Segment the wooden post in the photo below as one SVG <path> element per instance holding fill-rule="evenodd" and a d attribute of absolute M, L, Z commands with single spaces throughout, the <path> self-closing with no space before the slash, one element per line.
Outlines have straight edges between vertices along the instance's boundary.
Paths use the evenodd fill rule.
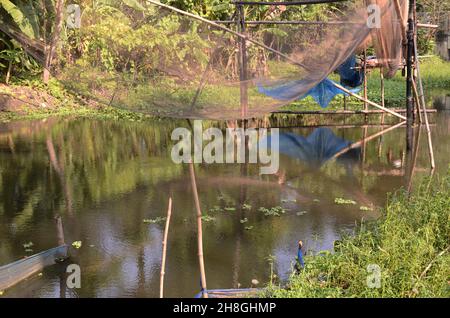
<path fill-rule="evenodd" d="M 56 216 L 55 219 L 56 226 L 57 232 L 57 240 L 58 246 L 66 245 L 65 244 L 64 232 L 63 227 L 62 220 L 61 216 Z"/>
<path fill-rule="evenodd" d="M 172 198 L 170 197 L 169 199 L 167 215 L 165 225 L 164 235 L 162 243 L 162 259 L 161 263 L 160 280 L 160 298 L 163 298 L 164 283 L 165 267 L 166 257 L 167 243 L 169 227 L 172 210 Z"/>
<path fill-rule="evenodd" d="M 384 107 L 385 107 L 385 90 L 384 75 L 384 71 L 382 67 L 380 69 L 380 83 L 381 89 L 380 87 L 381 93 L 381 106 Z M 381 125 L 384 125 L 385 114 L 383 113 L 381 116 Z"/>
<path fill-rule="evenodd" d="M 410 1 L 408 24 L 407 43 L 407 65 L 406 92 L 407 102 L 406 104 L 407 116 L 406 124 L 407 122 L 406 137 L 406 149 L 408 153 L 412 151 L 413 145 L 413 130 L 412 132 L 413 117 L 414 103 L 412 83 L 413 83 L 413 66 L 414 32 L 413 9 L 415 5 L 415 0 Z"/>
<path fill-rule="evenodd" d="M 203 292 L 202 295 L 203 298 L 208 298 L 205 269 L 203 253 L 203 249 L 202 226 L 202 214 L 198 195 L 196 182 L 195 175 L 194 166 L 192 162 L 189 163 L 189 168 L 191 181 L 191 185 L 193 193 L 195 206 L 197 215 L 197 237 L 199 266 L 200 268 L 201 287 Z"/>
<path fill-rule="evenodd" d="M 247 48 L 246 37 L 241 37 L 239 43 L 239 59 L 240 81 L 240 95 L 241 113 L 241 117 L 245 118 L 247 113 L 248 107 L 248 86 L 246 82 L 248 78 L 248 69 L 247 52 Z M 245 11 L 243 5 L 236 5 L 237 27 L 237 31 L 245 36 L 246 29 L 245 22 Z"/>

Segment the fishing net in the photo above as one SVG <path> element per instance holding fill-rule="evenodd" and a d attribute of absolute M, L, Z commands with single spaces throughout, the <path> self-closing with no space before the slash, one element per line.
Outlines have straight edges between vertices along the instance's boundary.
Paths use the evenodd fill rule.
<path fill-rule="evenodd" d="M 307 95 L 341 65 L 371 40 L 374 45 L 379 61 L 391 77 L 402 63 L 402 39 L 398 24 L 402 23 L 395 9 L 394 1 L 382 0 L 350 1 L 339 5 L 326 16 L 321 18 L 325 23 L 310 23 L 291 25 L 253 25 L 244 30 L 237 24 L 221 25 L 155 1 L 107 1 L 84 7 L 72 8 L 72 16 L 65 16 L 60 44 L 49 70 L 69 90 L 104 104 L 146 114 L 170 117 L 220 119 L 240 119 L 260 116 L 276 110 Z M 380 29 L 369 23 L 371 13 L 368 9 L 367 4 L 378 4 L 381 21 Z M 50 46 L 52 37 L 29 38 L 30 42 L 42 41 L 46 51 Z M 0 29 L 13 35 L 12 30 L 18 26 L 6 18 L 2 20 L 9 30 Z M 16 40 L 25 47 L 38 47 L 26 44 L 26 38 L 23 34 Z M 42 61 L 41 50 L 30 50 L 33 55 Z M 406 8 L 406 1 L 400 0 L 401 7 Z"/>

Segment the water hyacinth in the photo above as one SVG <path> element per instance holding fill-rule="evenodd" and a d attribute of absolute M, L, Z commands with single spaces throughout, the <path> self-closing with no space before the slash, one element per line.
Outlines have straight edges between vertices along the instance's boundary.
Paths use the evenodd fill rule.
<path fill-rule="evenodd" d="M 335 204 L 342 205 L 355 205 L 357 204 L 356 201 L 349 199 L 339 198 L 335 198 L 335 201 L 334 199 Z"/>
<path fill-rule="evenodd" d="M 166 218 L 167 217 L 157 217 L 153 219 L 144 219 L 143 222 L 149 224 L 156 224 L 165 222 Z"/>

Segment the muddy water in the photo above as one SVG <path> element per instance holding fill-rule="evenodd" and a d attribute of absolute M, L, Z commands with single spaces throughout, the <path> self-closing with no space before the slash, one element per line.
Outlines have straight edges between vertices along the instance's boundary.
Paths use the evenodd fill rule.
<path fill-rule="evenodd" d="M 72 248 L 69 263 L 79 264 L 81 269 L 81 288 L 71 290 L 65 287 L 64 264 L 48 268 L 40 275 L 25 281 L 5 292 L 4 296 L 57 297 L 157 297 L 159 292 L 159 277 L 164 223 L 148 223 L 166 215 L 169 194 L 174 198 L 173 215 L 170 227 L 165 285 L 165 295 L 172 297 L 193 297 L 199 290 L 195 211 L 187 166 L 174 164 L 170 158 L 172 130 L 181 123 L 167 121 L 147 123 L 68 118 L 0 124 L 0 266 L 56 245 L 56 235 L 53 217 L 58 214 L 63 217 L 66 242 L 82 241 L 81 249 Z M 208 288 L 249 287 L 254 278 L 264 285 L 268 280 L 272 261 L 274 271 L 280 281 L 288 279 L 296 253 L 297 241 L 302 239 L 309 254 L 333 248 L 333 242 L 363 219 L 374 219 L 379 215 L 378 208 L 385 204 L 387 195 L 408 183 L 403 150 L 405 135 L 404 128 L 395 129 L 336 159 L 328 160 L 322 147 L 344 140 L 350 143 L 375 134 L 387 127 L 347 127 L 315 128 L 282 128 L 281 133 L 288 135 L 294 142 L 280 159 L 280 169 L 278 175 L 260 176 L 257 165 L 197 165 L 196 170 L 201 205 L 205 216 L 203 226 L 206 273 Z M 432 129 L 438 173 L 447 171 L 450 160 L 450 115 L 444 111 L 436 115 Z M 426 132 L 422 128 L 413 182 L 413 188 L 421 178 L 428 175 L 428 154 L 426 144 Z M 279 216 L 267 216 L 259 210 L 263 208 L 283 207 L 285 213 Z M 308 136 L 327 136 L 316 148 Z M 351 199 L 357 203 L 349 205 L 336 204 L 335 198 Z M 23 244 L 33 242 L 32 250 L 26 251 Z"/>

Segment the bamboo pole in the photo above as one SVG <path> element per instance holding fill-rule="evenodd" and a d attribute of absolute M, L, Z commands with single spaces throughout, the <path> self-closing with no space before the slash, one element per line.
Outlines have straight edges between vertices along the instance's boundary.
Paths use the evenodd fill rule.
<path fill-rule="evenodd" d="M 416 102 L 416 111 L 418 115 L 419 122 L 421 125 L 422 121 L 421 106 L 421 102 L 418 93 L 416 82 L 413 80 L 412 86 L 413 88 L 414 97 Z"/>
<path fill-rule="evenodd" d="M 414 31 L 415 27 L 414 18 L 414 13 L 415 1 L 409 1 L 408 20 L 407 40 L 406 61 L 407 62 L 406 69 L 407 76 L 406 77 L 406 104 L 407 114 L 406 145 L 406 149 L 409 154 L 413 149 L 413 133 L 412 129 L 414 118 L 414 101 L 412 85 L 413 81 L 413 77 L 414 51 L 414 46 L 415 40 Z"/>
<path fill-rule="evenodd" d="M 364 49 L 364 60 L 363 69 L 364 79 L 363 88 L 364 104 L 364 108 L 367 112 L 368 108 L 368 104 L 367 101 L 368 97 L 367 84 L 368 84 L 367 77 L 367 49 Z M 367 121 L 367 116 L 366 119 Z"/>
<path fill-rule="evenodd" d="M 429 123 L 424 95 L 423 85 L 422 82 L 420 68 L 420 63 L 418 57 L 417 41 L 414 41 L 414 48 L 416 59 L 416 65 L 417 75 L 419 86 L 419 90 L 422 103 L 423 114 L 426 127 L 427 134 L 428 140 L 428 146 L 429 150 L 430 162 L 432 172 L 434 171 L 435 167 L 435 163 L 433 147 L 431 135 L 431 131 Z"/>
<path fill-rule="evenodd" d="M 203 298 L 208 298 L 205 269 L 203 253 L 203 246 L 202 223 L 202 214 L 198 194 L 196 180 L 195 175 L 194 166 L 192 162 L 189 163 L 189 168 L 191 183 L 197 215 L 197 233 L 198 255 L 200 271 L 201 281 L 201 287 L 203 292 L 202 295 Z"/>
<path fill-rule="evenodd" d="M 172 198 L 170 197 L 169 199 L 167 215 L 165 225 L 164 235 L 162 243 L 162 258 L 160 276 L 160 298 L 163 298 L 164 282 L 165 269 L 166 257 L 167 243 L 169 227 L 172 210 Z"/>
<path fill-rule="evenodd" d="M 419 23 L 418 22 L 417 27 L 422 28 L 428 28 L 435 29 L 439 28 L 439 25 L 427 24 Z"/>

